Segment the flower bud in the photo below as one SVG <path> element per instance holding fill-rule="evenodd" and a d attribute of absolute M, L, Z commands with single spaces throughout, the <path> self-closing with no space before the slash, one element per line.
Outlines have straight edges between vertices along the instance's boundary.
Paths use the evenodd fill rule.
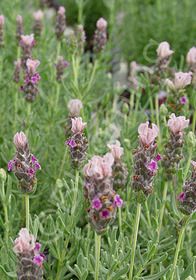
<path fill-rule="evenodd" d="M 60 189 L 63 187 L 63 183 L 61 179 L 57 179 L 56 182 L 56 186 L 59 190 Z"/>
<path fill-rule="evenodd" d="M 129 105 L 125 102 L 124 102 L 122 110 L 123 114 L 127 115 L 127 114 L 129 111 Z"/>
<path fill-rule="evenodd" d="M 167 116 L 168 112 L 168 111 L 167 107 L 163 104 L 161 104 L 160 109 L 160 114 L 163 116 Z"/>
<path fill-rule="evenodd" d="M 194 148 L 195 146 L 196 141 L 194 133 L 191 131 L 188 133 L 187 139 L 188 145 L 188 147 L 190 147 Z"/>

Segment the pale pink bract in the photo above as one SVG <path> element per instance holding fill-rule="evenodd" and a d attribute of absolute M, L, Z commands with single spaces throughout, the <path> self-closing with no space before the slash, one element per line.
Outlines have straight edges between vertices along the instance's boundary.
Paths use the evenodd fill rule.
<path fill-rule="evenodd" d="M 120 142 L 117 140 L 116 139 L 116 144 L 114 145 L 107 144 L 109 145 L 107 145 L 110 149 L 115 160 L 119 160 L 122 156 L 124 154 L 124 150 L 121 146 Z"/>
<path fill-rule="evenodd" d="M 183 72 L 177 72 L 179 73 L 175 73 L 175 75 L 174 84 L 171 80 L 167 79 L 166 80 L 167 85 L 168 85 L 171 90 L 177 90 L 182 89 L 188 85 L 191 84 L 192 78 L 192 72 L 185 73 Z"/>
<path fill-rule="evenodd" d="M 0 15 L 0 26 L 1 28 L 4 23 L 4 15 Z"/>
<path fill-rule="evenodd" d="M 59 9 L 57 13 L 60 15 L 64 15 L 65 13 L 65 9 L 62 5 L 60 8 L 59 6 Z"/>
<path fill-rule="evenodd" d="M 33 16 L 36 21 L 41 21 L 43 17 L 43 12 L 41 10 L 37 10 L 39 11 L 33 13 Z"/>
<path fill-rule="evenodd" d="M 170 46 L 168 42 L 164 41 L 165 42 L 161 42 L 158 47 L 156 51 L 157 51 L 158 58 L 159 56 L 162 59 L 164 59 L 168 57 L 175 52 L 172 50 L 170 50 Z"/>
<path fill-rule="evenodd" d="M 19 133 L 17 132 L 14 137 L 14 143 L 17 149 L 18 148 L 22 148 L 22 150 L 27 141 L 26 136 L 22 131 Z"/>
<path fill-rule="evenodd" d="M 30 34 L 32 35 L 21 35 L 21 37 L 23 44 L 27 46 L 31 46 L 34 40 L 34 34 Z"/>
<path fill-rule="evenodd" d="M 194 171 L 196 172 L 196 162 L 192 160 L 191 161 L 191 162 L 193 166 Z"/>
<path fill-rule="evenodd" d="M 80 117 L 76 118 L 72 118 L 71 121 L 72 119 L 72 127 L 71 131 L 74 133 L 81 132 L 83 132 L 87 124 L 88 123 L 83 123 L 82 120 L 82 118 Z"/>
<path fill-rule="evenodd" d="M 26 66 L 27 64 L 27 67 L 32 74 L 36 72 L 36 68 L 40 65 L 40 61 L 38 60 L 27 59 Z"/>
<path fill-rule="evenodd" d="M 185 117 L 186 116 L 182 116 L 176 117 L 174 113 L 173 114 L 172 113 L 168 122 L 168 125 L 169 129 L 174 135 L 180 132 L 182 132 L 183 129 L 187 127 L 188 127 L 189 122 L 189 118 L 187 121 Z"/>
<path fill-rule="evenodd" d="M 186 62 L 191 66 L 194 66 L 196 63 L 196 47 L 192 47 L 187 54 L 186 58 Z"/>
<path fill-rule="evenodd" d="M 17 23 L 22 24 L 23 20 L 22 21 L 22 16 L 21 15 L 17 15 L 16 19 Z"/>
<path fill-rule="evenodd" d="M 14 242 L 15 246 L 14 246 L 13 250 L 16 254 L 19 253 L 28 253 L 35 249 L 35 239 L 33 235 L 31 234 L 29 234 L 29 232 L 27 228 L 22 228 L 19 232 L 19 238 L 16 238 Z"/>
<path fill-rule="evenodd" d="M 149 145 L 153 142 L 154 142 L 155 139 L 158 135 L 159 129 L 156 124 L 152 124 L 152 128 L 147 127 L 149 126 L 149 122 L 148 121 L 145 123 L 140 124 L 139 129 L 138 127 L 139 138 L 139 142 L 143 144 L 145 147 L 145 145 Z"/>
<path fill-rule="evenodd" d="M 105 19 L 101 18 L 97 21 L 97 24 L 96 25 L 99 30 L 105 29 L 107 26 L 107 21 Z"/>
<path fill-rule="evenodd" d="M 69 101 L 68 106 L 68 107 L 70 114 L 74 116 L 78 116 L 82 107 L 83 107 L 82 102 L 78 99 L 73 99 Z"/>

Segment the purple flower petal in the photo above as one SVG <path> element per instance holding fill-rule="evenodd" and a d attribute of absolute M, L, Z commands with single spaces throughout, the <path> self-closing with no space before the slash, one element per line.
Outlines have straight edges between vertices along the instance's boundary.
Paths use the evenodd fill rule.
<path fill-rule="evenodd" d="M 153 172 L 158 169 L 158 166 L 156 162 L 152 160 L 149 166 L 148 165 L 148 169 L 152 171 Z"/>
<path fill-rule="evenodd" d="M 158 153 L 154 161 L 157 162 L 160 160 L 162 160 L 162 158 L 160 154 Z"/>
<path fill-rule="evenodd" d="M 34 176 L 34 172 L 33 169 L 29 169 L 29 172 L 28 172 L 30 176 Z"/>
<path fill-rule="evenodd" d="M 17 161 L 14 159 L 10 161 L 8 165 L 8 171 L 13 170 L 15 170 L 15 167 L 12 165 Z"/>
<path fill-rule="evenodd" d="M 99 199 L 94 199 L 93 202 L 93 206 L 91 207 L 97 210 L 101 208 L 102 206 L 102 204 Z"/>
<path fill-rule="evenodd" d="M 69 145 L 71 148 L 72 146 L 72 148 L 77 146 L 76 142 L 72 139 L 71 140 L 71 141 Z"/>
<path fill-rule="evenodd" d="M 184 96 L 180 98 L 181 102 L 181 104 L 186 104 L 187 102 L 186 98 Z"/>
<path fill-rule="evenodd" d="M 32 153 L 31 159 L 33 164 L 37 162 L 39 161 L 33 156 L 33 155 Z"/>
<path fill-rule="evenodd" d="M 70 139 L 68 138 L 65 143 L 65 145 L 68 145 L 69 147 L 70 143 Z"/>
<path fill-rule="evenodd" d="M 123 202 L 123 201 L 124 200 L 120 199 L 120 195 L 115 195 L 114 199 L 115 199 L 114 205 L 112 206 L 117 207 L 121 207 Z"/>
<path fill-rule="evenodd" d="M 180 200 L 184 200 L 185 198 L 185 193 L 184 192 L 180 194 L 179 197 Z"/>
<path fill-rule="evenodd" d="M 36 255 L 35 257 L 34 255 L 34 263 L 38 265 L 39 266 L 41 266 L 43 262 L 43 257 L 41 256 Z"/>
<path fill-rule="evenodd" d="M 42 170 L 41 169 L 41 167 L 39 163 L 36 163 L 34 167 L 34 171 L 36 171 L 38 169 Z"/>
<path fill-rule="evenodd" d="M 101 214 L 102 218 L 107 219 L 109 216 L 109 211 L 105 209 L 103 210 L 102 210 Z"/>
<path fill-rule="evenodd" d="M 35 250 L 39 252 L 42 245 L 43 244 L 41 244 L 37 242 L 35 245 Z"/>

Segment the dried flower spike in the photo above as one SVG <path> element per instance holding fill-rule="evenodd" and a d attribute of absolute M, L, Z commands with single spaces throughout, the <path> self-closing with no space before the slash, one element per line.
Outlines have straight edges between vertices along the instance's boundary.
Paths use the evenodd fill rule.
<path fill-rule="evenodd" d="M 82 118 L 78 117 L 78 118 L 71 119 L 72 121 L 71 138 L 66 140 L 65 144 L 69 146 L 70 148 L 71 163 L 73 167 L 78 169 L 81 168 L 82 165 L 87 155 L 86 151 L 88 148 L 88 141 L 84 135 L 84 133 L 83 132 L 87 124 L 82 122 Z"/>
<path fill-rule="evenodd" d="M 37 169 L 41 169 L 41 167 L 39 164 L 37 159 L 31 154 L 30 153 L 26 136 L 23 132 L 18 133 L 18 131 L 14 137 L 14 143 L 16 147 L 17 151 L 16 153 L 16 157 L 9 162 L 8 167 L 8 171 L 13 170 L 14 170 L 16 176 L 19 182 L 19 186 L 22 192 L 30 193 L 31 192 L 35 190 L 35 187 L 37 183 L 36 172 Z"/>
<path fill-rule="evenodd" d="M 140 124 L 138 129 L 139 135 L 139 142 L 140 146 L 134 152 L 134 156 L 133 160 L 134 164 L 133 169 L 133 175 L 132 179 L 131 184 L 136 193 L 136 200 L 141 204 L 148 196 L 148 195 L 152 193 L 153 181 L 156 174 L 155 172 L 158 168 L 157 162 L 162 158 L 159 154 L 155 157 L 155 152 L 157 145 L 155 139 L 158 135 L 159 129 L 155 124 L 152 124 L 152 128 L 149 128 L 149 122 Z"/>
<path fill-rule="evenodd" d="M 193 166 L 193 171 L 191 177 L 188 181 L 186 181 L 184 186 L 183 189 L 183 193 L 179 195 L 180 203 L 180 208 L 181 212 L 187 215 L 189 215 L 193 213 L 196 209 L 196 163 L 195 161 L 191 161 L 191 162 Z"/>
<path fill-rule="evenodd" d="M 184 116 L 176 117 L 175 114 L 172 114 L 168 122 L 168 126 L 170 133 L 170 137 L 167 141 L 164 147 L 163 156 L 163 165 L 165 169 L 166 176 L 170 181 L 173 177 L 173 173 L 174 175 L 177 171 L 179 167 L 180 161 L 183 157 L 182 154 L 182 150 L 184 143 L 182 130 L 187 127 L 188 127 L 189 121 Z"/>
<path fill-rule="evenodd" d="M 25 70 L 27 68 L 26 61 L 27 63 L 27 59 L 31 59 L 32 57 L 32 48 L 35 44 L 34 38 L 34 34 L 30 34 L 32 35 L 21 35 L 21 40 L 19 44 L 22 48 L 22 64 Z"/>
<path fill-rule="evenodd" d="M 26 64 L 27 68 L 25 71 L 26 76 L 25 77 L 24 84 L 21 88 L 22 91 L 24 91 L 26 100 L 31 102 L 35 100 L 35 98 L 38 94 L 38 83 L 40 79 L 40 75 L 36 71 L 36 69 L 40 64 L 39 60 L 35 60 L 27 59 L 27 60 Z"/>
<path fill-rule="evenodd" d="M 17 270 L 17 276 L 19 280 L 26 279 L 32 280 L 34 279 L 41 280 L 42 278 L 42 265 L 44 258 L 45 260 L 45 255 L 40 252 L 40 249 L 42 245 L 39 243 L 35 243 L 35 237 L 31 234 L 29 234 L 29 232 L 27 228 L 22 228 L 19 232 L 19 237 L 14 240 L 14 242 L 15 246 L 14 246 L 13 250 L 16 254 L 18 259 Z"/>
<path fill-rule="evenodd" d="M 84 170 L 84 181 L 83 185 L 84 197 L 87 203 L 87 210 L 88 220 L 93 226 L 95 230 L 98 234 L 102 234 L 107 230 L 108 226 L 112 224 L 115 220 L 117 207 L 122 207 L 122 201 L 120 198 L 112 188 L 112 181 L 111 177 L 112 173 L 112 167 L 114 159 L 111 153 L 107 153 L 103 158 L 99 156 L 95 156 L 85 165 Z"/>
<path fill-rule="evenodd" d="M 107 31 L 106 33 L 107 21 L 105 19 L 101 18 L 97 21 L 97 28 L 94 35 L 94 48 L 93 48 L 95 53 L 98 54 L 103 50 L 104 50 L 106 45 L 107 39 Z"/>
<path fill-rule="evenodd" d="M 21 77 L 21 61 L 19 58 L 19 60 L 14 62 L 15 67 L 13 77 L 13 81 L 17 83 L 20 83 Z"/>
<path fill-rule="evenodd" d="M 17 24 L 16 29 L 16 37 L 17 41 L 20 41 L 21 39 L 21 35 L 25 34 L 24 33 L 24 29 L 22 16 L 21 15 L 17 15 L 16 20 Z"/>
<path fill-rule="evenodd" d="M 41 32 L 43 27 L 42 23 L 43 13 L 41 10 L 37 10 L 39 11 L 33 13 L 33 16 L 35 20 L 34 23 L 33 27 L 33 31 L 36 41 L 40 39 L 41 35 Z"/>
<path fill-rule="evenodd" d="M 55 32 L 58 40 L 62 40 L 63 35 L 66 27 L 65 18 L 65 8 L 61 6 L 58 11 L 55 19 Z"/>
<path fill-rule="evenodd" d="M 56 78 L 57 82 L 60 82 L 61 81 L 61 77 L 64 73 L 64 69 L 70 64 L 66 61 L 62 61 L 64 60 L 63 57 L 64 56 L 59 56 L 58 59 L 58 63 L 55 63 L 56 71 Z"/>
<path fill-rule="evenodd" d="M 124 150 L 121 146 L 120 142 L 117 139 L 115 145 L 107 145 L 110 149 L 112 153 L 114 160 L 114 162 L 112 166 L 113 187 L 116 192 L 118 189 L 124 189 L 126 184 L 128 174 L 126 165 L 123 163 L 122 156 L 124 154 Z"/>

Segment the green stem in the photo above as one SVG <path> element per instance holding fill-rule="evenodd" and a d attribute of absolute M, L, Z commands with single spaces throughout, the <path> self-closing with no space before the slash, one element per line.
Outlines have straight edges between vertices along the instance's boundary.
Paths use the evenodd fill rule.
<path fill-rule="evenodd" d="M 18 84 L 15 84 L 15 90 L 16 88 L 15 95 L 15 103 L 14 107 L 15 109 L 14 124 L 14 134 L 16 130 L 16 123 L 17 115 L 18 101 Z"/>
<path fill-rule="evenodd" d="M 149 210 L 147 202 L 147 201 L 146 199 L 145 203 L 147 218 L 149 227 L 151 232 L 152 232 L 152 226 L 150 218 Z"/>
<path fill-rule="evenodd" d="M 2 79 L 2 75 L 3 61 L 3 57 L 1 54 L 0 59 L 0 84 Z M 1 53 L 2 51 L 2 49 L 0 48 Z"/>
<path fill-rule="evenodd" d="M 62 171 L 65 163 L 65 161 L 67 154 L 68 150 L 68 146 L 66 144 L 64 155 L 61 166 L 58 178 L 61 178 Z"/>
<path fill-rule="evenodd" d="M 6 230 L 5 235 L 6 245 L 8 245 L 9 230 L 9 226 L 8 215 L 7 206 L 5 202 L 5 195 L 4 182 L 2 182 L 2 200 L 4 212 L 5 218 L 5 224 Z"/>
<path fill-rule="evenodd" d="M 138 232 L 140 217 L 141 209 L 141 205 L 139 202 L 137 205 L 137 210 L 135 220 L 133 232 L 133 235 L 132 250 L 131 258 L 130 267 L 129 280 L 132 280 L 133 278 L 133 270 L 134 262 L 136 247 Z"/>
<path fill-rule="evenodd" d="M 186 168 L 184 174 L 184 179 L 186 179 L 186 178 L 190 164 L 192 156 L 193 149 L 191 147 L 189 150 L 189 154 L 187 163 Z"/>
<path fill-rule="evenodd" d="M 156 93 L 155 96 L 155 103 L 156 117 L 156 122 L 159 129 L 159 133 L 158 136 L 159 142 L 158 140 L 159 144 L 159 147 L 161 147 L 161 133 L 159 119 L 159 110 L 158 97 L 158 93 Z"/>
<path fill-rule="evenodd" d="M 162 225 L 162 223 L 164 212 L 166 200 L 168 187 L 168 181 L 165 181 L 163 193 L 163 204 L 161 209 L 160 212 L 159 222 L 158 227 L 158 238 L 157 242 L 159 242 L 161 229 Z M 151 272 L 150 274 L 152 275 L 154 271 L 154 262 L 151 266 Z M 154 255 L 156 254 L 158 247 L 155 250 Z"/>
<path fill-rule="evenodd" d="M 83 0 L 80 0 L 79 2 L 79 6 L 78 9 L 79 7 L 78 12 L 78 24 L 83 24 Z"/>
<path fill-rule="evenodd" d="M 61 83 L 57 82 L 56 96 L 56 101 L 55 108 L 55 112 L 57 109 L 58 103 L 60 92 L 60 84 Z"/>
<path fill-rule="evenodd" d="M 60 54 L 61 46 L 61 42 L 62 41 L 58 40 L 57 49 L 57 59 L 56 59 L 58 62 L 58 58 Z"/>
<path fill-rule="evenodd" d="M 150 106 L 151 112 L 151 120 L 153 124 L 154 122 L 154 112 L 153 101 L 152 96 L 150 93 L 149 95 Z"/>
<path fill-rule="evenodd" d="M 196 110 L 194 110 L 193 114 L 192 127 L 192 131 L 194 134 L 196 122 Z"/>
<path fill-rule="evenodd" d="M 26 213 L 26 227 L 29 231 L 29 196 L 26 192 L 25 195 L 25 199 Z"/>
<path fill-rule="evenodd" d="M 57 280 L 61 279 L 60 276 L 61 276 L 61 272 L 63 267 L 63 263 L 65 258 L 66 253 L 69 240 L 70 234 L 71 229 L 73 224 L 75 211 L 76 207 L 77 196 L 78 190 L 79 172 L 78 168 L 77 170 L 76 168 L 75 183 L 74 195 L 73 202 L 73 206 L 71 210 L 71 216 L 68 231 L 69 233 L 67 235 L 63 249 L 61 257 L 59 261 L 58 269 L 57 270 L 57 274 L 55 279 Z"/>
<path fill-rule="evenodd" d="M 28 137 L 28 135 L 30 124 L 30 119 L 31 107 L 31 103 L 29 102 L 27 102 L 27 118 L 28 124 L 26 133 L 26 137 Z"/>
<path fill-rule="evenodd" d="M 100 256 L 101 240 L 101 235 L 98 235 L 95 231 L 95 278 L 93 279 L 98 280 L 99 272 L 99 262 Z"/>
<path fill-rule="evenodd" d="M 175 271 L 178 259 L 179 251 L 180 251 L 181 243 L 184 237 L 185 230 L 185 226 L 183 226 L 180 231 L 180 232 L 177 245 L 175 253 L 174 261 L 173 263 L 171 276 L 170 280 L 173 280 L 174 278 Z"/>
<path fill-rule="evenodd" d="M 17 62 L 19 60 L 21 53 L 21 47 L 19 45 L 17 48 Z"/>
<path fill-rule="evenodd" d="M 76 88 L 78 96 L 78 97 L 81 101 L 82 99 L 79 88 L 78 83 L 78 74 L 77 70 L 78 70 L 77 64 L 77 60 L 75 60 L 75 57 L 76 56 L 72 55 L 72 64 L 74 79 L 74 84 Z"/>
<path fill-rule="evenodd" d="M 96 59 L 94 64 L 92 73 L 90 79 L 89 84 L 88 82 L 88 86 L 84 94 L 87 94 L 90 89 L 92 85 L 92 83 L 94 79 L 95 74 L 98 64 L 98 60 Z"/>

